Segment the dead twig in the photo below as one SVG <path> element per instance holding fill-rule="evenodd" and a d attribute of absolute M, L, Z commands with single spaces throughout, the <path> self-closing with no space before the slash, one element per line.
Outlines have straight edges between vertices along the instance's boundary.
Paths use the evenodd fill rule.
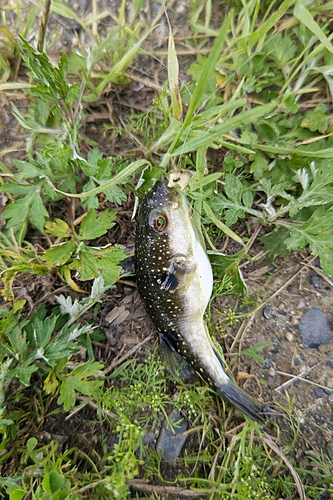
<path fill-rule="evenodd" d="M 50 13 L 51 5 L 51 0 L 45 0 L 44 5 L 43 15 L 42 16 L 38 34 L 37 50 L 42 53 L 44 50 L 46 34 L 47 26 Z"/>
<path fill-rule="evenodd" d="M 263 433 L 262 438 L 265 444 L 271 448 L 283 461 L 286 465 L 290 471 L 293 477 L 301 500 L 307 500 L 306 497 L 304 487 L 302 483 L 298 474 L 291 463 L 285 455 L 267 433 Z"/>
<path fill-rule="evenodd" d="M 143 492 L 156 493 L 160 495 L 172 495 L 176 497 L 197 498 L 202 498 L 203 495 L 202 492 L 198 491 L 189 490 L 189 489 L 176 486 L 165 486 L 153 485 L 141 480 L 132 479 L 127 481 L 129 485 L 138 490 Z"/>

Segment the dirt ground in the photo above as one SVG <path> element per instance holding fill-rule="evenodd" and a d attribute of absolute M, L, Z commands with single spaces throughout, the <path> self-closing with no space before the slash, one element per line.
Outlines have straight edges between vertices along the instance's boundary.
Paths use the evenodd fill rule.
<path fill-rule="evenodd" d="M 241 356 L 241 361 L 232 366 L 235 373 L 242 371 L 251 373 L 255 376 L 244 383 L 244 387 L 256 396 L 262 388 L 262 399 L 270 407 L 277 403 L 284 407 L 288 407 L 287 398 L 295 399 L 295 412 L 300 428 L 300 436 L 292 453 L 305 465 L 313 450 L 322 451 L 333 459 L 333 340 L 316 348 L 304 347 L 299 332 L 299 324 L 305 313 L 313 307 L 321 309 L 328 319 L 331 328 L 332 322 L 333 282 L 322 274 L 318 260 L 308 255 L 295 254 L 285 259 L 277 257 L 273 263 L 268 260 L 259 238 L 251 250 L 252 262 L 243 264 L 242 270 L 250 295 L 254 302 L 239 313 L 249 312 L 262 302 L 260 308 L 242 320 L 228 326 L 220 340 L 228 362 L 232 361 L 233 354 L 262 342 L 271 342 L 270 346 L 259 352 L 266 362 L 260 363 L 247 356 Z M 91 139 L 97 140 L 99 149 L 106 155 L 126 154 L 135 150 L 139 156 L 141 152 L 133 142 L 113 139 L 103 134 L 103 124 L 120 125 L 128 113 L 146 111 L 152 104 L 158 88 L 162 88 L 166 78 L 165 68 L 166 56 L 161 55 L 158 61 L 144 55 L 139 58 L 138 66 L 131 69 L 133 81 L 121 88 L 109 88 L 100 101 L 86 108 L 87 117 L 83 133 Z M 142 347 L 152 347 L 156 340 L 153 328 L 141 304 L 134 283 L 119 283 L 116 288 L 106 294 L 99 312 L 100 326 L 108 342 L 95 347 L 99 359 L 107 365 L 115 364 L 133 348 L 146 340 Z M 25 159 L 25 135 L 11 114 L 9 99 L 1 94 L 2 121 L 6 125 L 0 133 L 0 149 L 9 148 L 15 150 L 1 159 L 10 166 L 13 158 Z M 134 244 L 135 224 L 130 220 L 134 201 L 130 195 L 127 204 L 119 208 L 118 223 L 109 235 L 111 243 L 120 243 L 131 249 Z M 73 32 L 79 28 L 69 21 L 52 14 L 49 25 L 50 33 L 57 27 L 60 34 L 58 42 L 53 46 L 54 58 L 62 50 L 69 47 L 75 37 Z M 235 306 L 234 297 L 219 297 L 212 302 L 212 322 L 215 328 L 225 325 L 224 312 Z M 28 288 L 27 293 L 35 305 L 47 294 L 51 303 L 53 294 L 60 293 L 55 289 L 56 283 L 46 284 L 34 283 L 33 292 Z M 179 48 L 183 37 L 184 2 L 179 2 L 172 22 L 176 43 Z M 159 31 L 148 40 L 144 48 L 166 47 L 167 42 L 167 25 L 161 14 Z M 281 430 L 280 442 L 286 446 L 292 437 L 289 423 L 282 417 L 278 417 Z M 81 415 L 69 421 L 66 433 L 69 437 L 80 425 L 87 429 Z M 149 23 L 160 15 L 160 4 L 151 3 L 151 12 L 142 12 Z M 187 54 L 181 57 L 182 69 L 182 79 L 186 78 L 186 69 L 195 55 Z M 64 422 L 48 422 L 44 431 L 58 433 Z M 14 93 L 10 98 L 23 113 L 27 103 Z M 89 7 L 81 0 L 76 7 L 83 12 Z M 81 433 L 91 444 L 94 436 Z M 220 165 L 226 152 L 221 151 Z M 105 25 L 113 20 L 105 18 Z"/>

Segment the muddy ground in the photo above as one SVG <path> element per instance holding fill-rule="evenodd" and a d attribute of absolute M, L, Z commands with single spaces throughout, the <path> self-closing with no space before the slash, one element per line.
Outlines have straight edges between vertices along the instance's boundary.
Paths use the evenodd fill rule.
<path fill-rule="evenodd" d="M 241 314 L 248 313 L 260 306 L 254 313 L 227 326 L 224 312 L 236 306 L 234 297 L 217 297 L 212 304 L 212 323 L 215 330 L 222 326 L 223 333 L 219 338 L 228 362 L 232 362 L 234 354 L 260 342 L 271 342 L 270 346 L 259 352 L 266 362 L 260 363 L 247 356 L 241 356 L 240 361 L 233 365 L 233 371 L 250 373 L 254 376 L 242 383 L 246 389 L 274 408 L 276 403 L 288 408 L 288 398 L 294 398 L 294 414 L 300 426 L 300 435 L 293 452 L 295 457 L 306 467 L 308 458 L 314 451 L 323 452 L 333 460 L 333 344 L 331 333 L 329 343 L 314 347 L 304 347 L 299 331 L 299 323 L 311 308 L 317 307 L 326 315 L 330 331 L 333 323 L 332 303 L 333 299 L 333 282 L 322 274 L 318 260 L 307 254 L 294 254 L 286 258 L 276 257 L 272 263 L 265 253 L 259 237 L 251 250 L 252 262 L 242 264 L 242 271 L 253 302 L 241 310 Z M 129 139 L 118 138 L 104 134 L 104 124 L 121 125 L 130 113 L 146 111 L 152 105 L 158 89 L 162 88 L 166 79 L 166 55 L 160 54 L 157 60 L 142 54 L 135 67 L 131 68 L 132 82 L 120 87 L 110 87 L 99 102 L 86 108 L 86 119 L 83 134 L 90 139 L 96 140 L 100 150 L 106 155 L 142 156 L 140 149 Z M 154 330 L 140 302 L 134 283 L 120 283 L 105 296 L 98 315 L 101 331 L 105 334 L 106 342 L 95 346 L 97 357 L 108 366 L 117 363 L 139 344 L 148 339 L 132 356 L 141 356 L 146 347 L 153 348 L 156 339 Z M 11 114 L 10 100 L 23 112 L 27 105 L 21 94 L 13 92 L 10 96 L 1 95 L 2 122 L 5 126 L 0 133 L 0 149 L 11 148 L 11 153 L 1 159 L 11 166 L 13 158 L 26 159 L 24 134 Z M 72 293 L 59 281 L 51 282 L 38 277 L 26 281 L 22 276 L 15 285 L 28 297 L 30 307 L 35 308 L 44 300 L 54 303 L 54 295 Z M 89 447 L 95 440 L 95 433 L 86 420 L 95 416 L 87 411 L 66 422 L 61 418 L 45 424 L 45 431 L 59 436 L 70 445 L 74 445 L 72 436 L 79 428 Z M 109 235 L 109 241 L 122 244 L 129 248 L 134 246 L 135 224 L 130 220 L 134 201 L 130 194 L 127 203 L 118 208 L 118 223 Z M 54 59 L 64 49 L 68 50 L 75 39 L 77 31 L 84 38 L 77 25 L 52 13 L 49 23 L 50 37 L 56 27 L 60 35 L 52 50 Z M 167 47 L 167 25 L 158 4 L 151 3 L 150 10 L 143 11 L 142 15 L 148 23 L 159 17 L 160 28 L 145 44 L 146 50 Z M 184 36 L 185 3 L 180 2 L 171 17 L 177 47 L 181 49 Z M 289 422 L 282 415 L 278 420 L 281 428 L 280 444 L 287 445 L 292 438 Z M 196 54 L 186 54 L 180 57 L 182 78 L 186 80 L 186 69 Z M 80 1 L 72 7 L 83 13 L 89 7 Z M 220 165 L 226 152 L 222 150 L 218 152 Z M 19 69 L 18 78 L 24 79 L 24 69 Z M 106 30 L 111 19 L 106 17 L 103 21 Z"/>

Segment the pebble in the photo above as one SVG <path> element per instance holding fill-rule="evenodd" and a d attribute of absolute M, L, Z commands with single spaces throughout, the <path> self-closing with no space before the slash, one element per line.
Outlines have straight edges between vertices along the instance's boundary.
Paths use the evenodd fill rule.
<path fill-rule="evenodd" d="M 292 342 L 293 340 L 293 334 L 290 332 L 286 332 L 285 337 L 287 341 Z"/>
<path fill-rule="evenodd" d="M 167 420 L 164 421 L 157 443 L 156 447 L 156 451 L 162 454 L 164 460 L 170 462 L 174 462 L 178 458 L 185 443 L 188 436 L 183 434 L 187 429 L 187 424 L 185 420 L 181 418 L 181 416 L 178 410 L 173 410 L 169 416 L 169 421 L 173 424 L 178 422 L 177 427 L 173 426 L 172 430 L 169 425 Z"/>
<path fill-rule="evenodd" d="M 268 320 L 272 319 L 273 315 L 272 310 L 272 306 L 266 306 L 263 310 L 263 315 L 266 320 Z"/>
<path fill-rule="evenodd" d="M 321 309 L 317 307 L 313 307 L 307 311 L 298 325 L 299 331 L 304 347 L 309 348 L 316 348 L 323 344 L 327 344 L 331 341 L 330 330 L 329 325 L 327 317 Z"/>
<path fill-rule="evenodd" d="M 316 399 L 323 398 L 325 396 L 325 392 L 324 390 L 320 388 L 316 388 L 313 392 L 313 398 Z"/>

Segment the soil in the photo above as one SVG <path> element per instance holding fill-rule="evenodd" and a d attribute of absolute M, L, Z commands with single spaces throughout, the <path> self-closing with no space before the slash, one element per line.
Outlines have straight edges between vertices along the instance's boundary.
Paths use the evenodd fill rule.
<path fill-rule="evenodd" d="M 242 272 L 253 302 L 240 310 L 240 314 L 249 313 L 261 304 L 255 312 L 236 322 L 227 325 L 225 312 L 236 306 L 236 299 L 232 297 L 219 297 L 212 302 L 212 323 L 214 331 L 224 331 L 219 338 L 227 360 L 236 375 L 240 372 L 253 375 L 240 381 L 246 390 L 261 398 L 271 408 L 288 408 L 288 400 L 294 400 L 294 418 L 301 431 L 292 453 L 305 468 L 308 464 L 309 458 L 315 451 L 324 453 L 333 460 L 333 340 L 316 348 L 304 348 L 299 333 L 299 323 L 309 309 L 316 307 L 323 310 L 332 326 L 333 281 L 323 275 L 318 260 L 309 255 L 294 254 L 286 258 L 276 257 L 273 263 L 269 259 L 259 238 L 251 249 L 252 262 L 242 264 Z M 121 125 L 130 113 L 144 111 L 153 105 L 157 88 L 162 88 L 166 79 L 165 65 L 167 56 L 160 55 L 159 60 L 143 55 L 138 60 L 136 67 L 129 69 L 133 80 L 119 88 L 108 88 L 99 102 L 86 108 L 87 117 L 83 133 L 86 137 L 97 141 L 99 149 L 106 155 L 141 155 L 140 148 L 130 139 L 118 139 L 105 135 L 103 124 Z M 98 314 L 101 331 L 105 334 L 106 342 L 95 343 L 95 356 L 109 367 L 116 366 L 129 357 L 142 356 L 146 347 L 153 348 L 156 339 L 154 329 L 141 304 L 134 282 L 127 280 L 106 293 Z M 59 440 L 69 447 L 74 445 L 72 437 L 78 429 L 88 449 L 97 441 L 98 426 L 92 428 L 90 422 L 95 418 L 90 409 L 66 421 L 62 414 L 45 423 L 43 431 L 46 437 L 60 435 Z M 10 148 L 14 150 L 1 159 L 11 167 L 13 158 L 26 159 L 24 143 L 26 137 L 12 115 L 9 100 L 0 93 L 3 129 L 0 136 L 0 149 Z M 61 282 L 29 276 L 29 284 L 20 276 L 15 285 L 29 302 L 31 311 L 45 300 L 54 304 L 54 295 L 72 293 Z M 108 236 L 109 240 L 133 249 L 134 243 L 135 225 L 131 220 L 134 198 L 130 195 L 127 204 L 119 208 L 118 224 Z M 76 29 L 83 36 L 76 24 L 52 13 L 49 23 L 50 37 L 56 26 L 59 34 L 57 43 L 53 46 L 54 58 L 64 49 L 68 49 L 75 39 Z M 160 4 L 152 2 L 149 9 L 142 10 L 142 16 L 148 23 L 160 15 L 160 29 L 153 33 L 144 46 L 146 50 L 166 47 L 168 31 Z M 171 19 L 177 47 L 184 48 L 183 39 L 187 29 L 182 20 L 187 18 L 187 2 L 178 2 Z M 289 421 L 281 410 L 277 418 L 280 428 L 279 444 L 289 446 L 293 436 Z M 266 362 L 260 363 L 249 356 L 241 355 L 234 364 L 235 354 L 262 342 L 271 343 L 259 353 Z M 187 53 L 180 58 L 183 81 L 187 78 L 185 70 L 196 55 Z M 16 93 L 10 99 L 24 113 L 27 103 Z M 81 14 L 87 12 L 89 2 L 81 1 L 72 6 Z M 110 9 L 110 2 L 102 0 L 98 9 Z M 109 15 L 103 20 L 104 30 L 113 21 Z M 172 478 L 175 473 L 171 466 L 164 473 Z M 221 150 L 218 154 L 221 165 L 225 151 Z M 190 454 L 191 439 L 186 445 Z M 19 78 L 24 78 L 24 72 L 21 68 Z"/>

